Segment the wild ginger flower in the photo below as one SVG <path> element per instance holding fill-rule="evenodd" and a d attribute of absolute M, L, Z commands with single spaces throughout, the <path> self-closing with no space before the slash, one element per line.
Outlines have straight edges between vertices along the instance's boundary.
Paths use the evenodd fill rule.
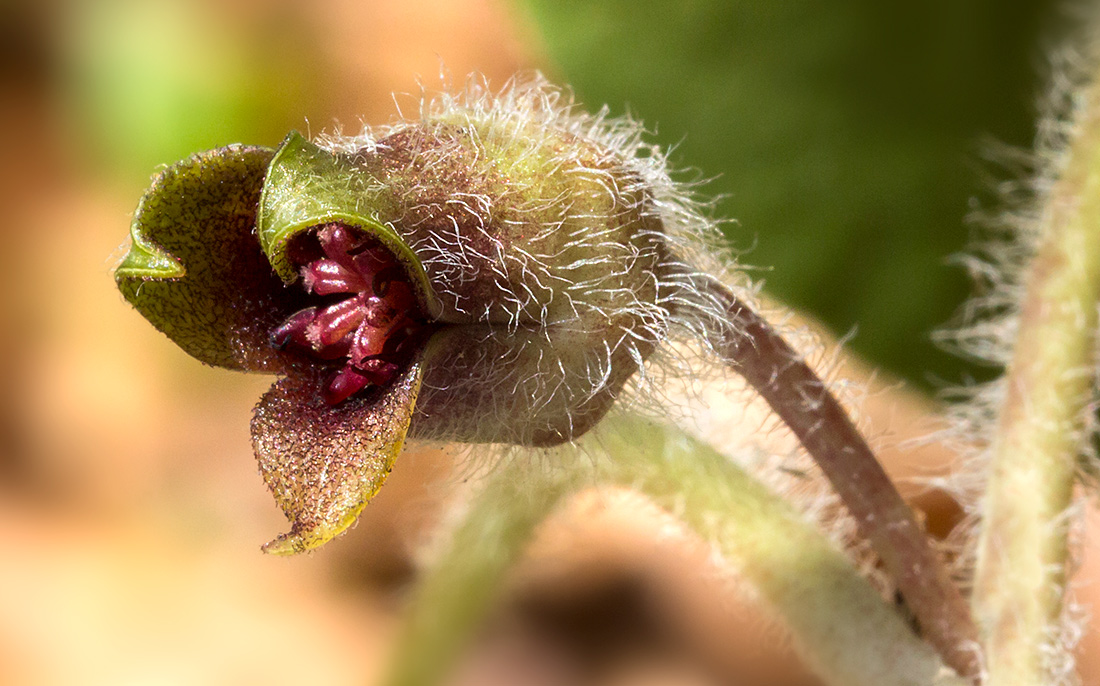
<path fill-rule="evenodd" d="M 131 226 L 132 247 L 114 274 L 121 292 L 138 310 L 186 351 L 207 364 L 282 375 L 256 406 L 251 433 L 262 476 L 291 523 L 291 530 L 265 546 L 267 552 L 287 555 L 319 546 L 345 530 L 382 485 L 407 437 L 538 446 L 573 440 L 595 425 L 664 345 L 679 333 L 699 343 L 709 358 L 737 371 L 762 395 L 823 470 L 888 569 L 929 640 L 961 674 L 975 674 L 979 663 L 970 647 L 976 634 L 967 609 L 915 520 L 837 400 L 785 340 L 721 281 L 715 262 L 699 267 L 716 232 L 668 175 L 663 155 L 642 142 L 637 125 L 576 112 L 562 94 L 538 80 L 491 95 L 481 86 L 426 102 L 418 118 L 354 137 L 324 139 L 317 145 L 292 132 L 277 150 L 236 145 L 199 154 L 162 171 L 142 198 Z"/>
<path fill-rule="evenodd" d="M 277 150 L 236 145 L 195 155 L 159 173 L 140 203 L 131 228 L 132 247 L 114 274 L 122 293 L 143 315 L 189 353 L 209 365 L 282 374 L 256 408 L 251 430 L 261 473 L 293 526 L 264 549 L 290 554 L 321 545 L 350 525 L 390 472 L 406 437 L 542 446 L 572 440 L 596 424 L 672 328 L 677 311 L 690 309 L 692 272 L 675 258 L 677 230 L 696 231 L 707 222 L 688 223 L 659 153 L 641 143 L 637 126 L 576 113 L 557 91 L 538 81 L 492 97 L 477 85 L 461 96 L 443 96 L 426 104 L 420 118 L 354 137 L 328 139 L 317 145 L 292 132 Z"/>

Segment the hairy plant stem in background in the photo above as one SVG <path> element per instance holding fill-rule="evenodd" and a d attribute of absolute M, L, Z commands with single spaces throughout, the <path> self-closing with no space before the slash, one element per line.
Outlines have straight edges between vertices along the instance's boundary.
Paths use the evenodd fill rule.
<path fill-rule="evenodd" d="M 445 676 L 489 612 L 493 601 L 500 596 L 500 583 L 523 553 L 537 526 L 544 521 L 565 495 L 576 490 L 579 474 L 560 469 L 523 468 L 517 460 L 497 470 L 463 516 L 461 525 L 454 531 L 447 549 L 417 584 L 413 600 L 405 615 L 403 629 L 392 657 L 391 670 L 383 681 L 383 686 L 434 686 L 443 682 Z"/>
<path fill-rule="evenodd" d="M 677 516 L 700 537 L 714 544 L 742 579 L 754 587 L 790 628 L 796 646 L 828 684 L 839 686 L 908 686 L 955 683 L 933 650 L 914 635 L 893 607 L 889 606 L 825 536 L 801 520 L 788 504 L 723 456 L 674 429 L 627 417 L 607 419 L 594 434 L 579 441 L 589 455 L 568 455 L 564 447 L 555 468 L 524 465 L 518 460 L 496 473 L 473 504 L 448 549 L 424 580 L 415 598 L 387 686 L 435 684 L 487 613 L 508 569 L 526 547 L 538 522 L 560 501 L 593 479 L 638 491 Z"/>
<path fill-rule="evenodd" d="M 1081 449 L 1094 376 L 1097 305 L 1100 289 L 1100 91 L 1093 85 L 1079 119 L 1062 174 L 1050 191 L 1041 221 L 1038 249 L 1026 277 L 1026 294 L 1021 304 L 1018 336 L 1009 367 L 983 510 L 973 604 L 985 648 L 989 684 L 995 686 L 1048 684 L 1050 677 L 1043 656 L 1062 608 L 1068 550 L 1067 512 L 1072 500 L 1077 458 Z"/>
<path fill-rule="evenodd" d="M 848 686 L 899 684 L 965 683 L 950 674 L 932 648 L 918 639 L 892 606 L 888 605 L 826 537 L 802 520 L 787 503 L 718 452 L 674 430 L 631 419 L 601 437 L 601 443 L 615 459 L 600 464 L 603 478 L 644 493 L 661 507 L 670 510 L 701 537 L 714 543 L 727 561 L 784 619 L 801 654 L 827 683 Z"/>
<path fill-rule="evenodd" d="M 713 283 L 714 296 L 726 302 L 731 328 L 718 346 L 718 352 L 748 381 L 787 425 L 822 470 L 856 520 L 860 533 L 872 543 L 920 626 L 925 638 L 938 650 L 945 663 L 967 678 L 977 679 L 980 669 L 976 630 L 967 605 L 903 499 L 848 416 L 820 378 L 762 317 L 719 284 Z"/>

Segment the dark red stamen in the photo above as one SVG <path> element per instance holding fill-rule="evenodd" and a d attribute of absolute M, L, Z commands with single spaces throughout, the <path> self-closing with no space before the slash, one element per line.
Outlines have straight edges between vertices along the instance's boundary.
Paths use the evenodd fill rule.
<path fill-rule="evenodd" d="M 318 311 L 311 323 L 307 325 L 306 335 L 315 350 L 319 351 L 323 348 L 337 344 L 363 323 L 368 311 L 364 306 L 364 295 L 360 294 Z"/>
<path fill-rule="evenodd" d="M 321 392 L 327 404 L 336 405 L 369 386 L 386 384 L 396 376 L 403 362 L 407 361 L 407 343 L 425 324 L 405 271 L 390 252 L 357 230 L 335 224 L 322 227 L 316 234 L 323 256 L 301 266 L 302 285 L 310 292 L 322 296 L 345 294 L 350 296 L 331 304 L 310 307 L 294 313 L 272 333 L 272 344 L 278 348 L 296 351 L 324 361 L 344 360 L 344 365 L 329 378 Z"/>
<path fill-rule="evenodd" d="M 316 307 L 310 307 L 299 311 L 292 315 L 272 333 L 271 338 L 272 345 L 278 349 L 283 350 L 289 347 L 301 348 L 310 346 L 306 333 L 306 329 L 316 315 Z"/>
<path fill-rule="evenodd" d="M 360 275 L 338 263 L 330 260 L 318 260 L 302 268 L 301 272 L 304 287 L 309 291 L 324 295 L 335 293 L 347 293 L 365 290 L 365 285 Z"/>

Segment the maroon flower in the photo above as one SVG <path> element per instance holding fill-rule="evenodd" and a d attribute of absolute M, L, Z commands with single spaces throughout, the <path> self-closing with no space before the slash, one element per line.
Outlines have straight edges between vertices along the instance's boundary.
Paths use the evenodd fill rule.
<path fill-rule="evenodd" d="M 664 163 L 635 157 L 642 148 L 634 132 L 623 132 L 557 106 L 557 92 L 539 86 L 511 91 L 500 99 L 442 99 L 418 121 L 319 147 L 293 132 L 277 150 L 237 145 L 201 153 L 160 172 L 139 204 L 131 229 L 132 247 L 115 274 L 126 300 L 186 351 L 206 364 L 281 375 L 256 408 L 251 430 L 261 474 L 291 522 L 291 531 L 265 546 L 268 553 L 294 553 L 323 544 L 351 524 L 388 475 L 406 437 L 548 446 L 579 436 L 600 420 L 666 333 L 685 269 L 673 264 L 666 226 L 671 207 L 659 205 Z"/>

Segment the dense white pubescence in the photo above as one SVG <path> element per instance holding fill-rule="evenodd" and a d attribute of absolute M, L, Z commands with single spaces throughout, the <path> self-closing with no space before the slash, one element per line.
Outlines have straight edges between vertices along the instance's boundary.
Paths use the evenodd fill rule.
<path fill-rule="evenodd" d="M 935 336 L 941 344 L 964 357 L 1002 370 L 1010 364 L 1020 324 L 1020 305 L 1024 301 L 1028 267 L 1036 253 L 1052 192 L 1066 165 L 1084 102 L 1082 96 L 1096 72 L 1098 50 L 1094 37 L 1077 42 L 1088 47 L 1084 50 L 1064 50 L 1051 56 L 1048 94 L 1042 103 L 1034 151 L 1028 151 L 997 145 L 989 147 L 987 159 L 997 202 L 992 209 L 977 210 L 971 218 L 975 234 L 968 252 L 956 261 L 967 269 L 975 285 L 975 294 L 960 308 L 953 322 Z M 949 477 L 936 479 L 933 486 L 949 491 L 966 509 L 967 521 L 956 528 L 948 542 L 956 559 L 956 576 L 967 586 L 974 571 L 980 510 L 1006 393 L 1006 378 L 1001 376 L 991 381 L 947 388 L 941 393 L 946 402 L 948 428 L 928 438 L 953 446 L 959 458 Z M 1071 589 L 1067 589 L 1060 621 L 1052 625 L 1043 651 L 1048 680 L 1053 686 L 1073 686 L 1081 682 L 1075 668 L 1074 649 L 1083 634 L 1088 611 L 1075 600 Z M 1100 464 L 1097 452 L 1098 385 L 1095 381 L 1085 402 L 1089 408 L 1078 439 L 1082 483 L 1095 485 Z M 1071 548 L 1082 539 L 1084 504 L 1078 499 L 1063 516 L 1069 521 Z M 1083 25 L 1097 27 L 1096 8 L 1091 8 Z M 1066 577 L 1070 578 L 1077 564 L 1071 559 Z M 1097 376 L 1098 369 L 1081 371 Z"/>
<path fill-rule="evenodd" d="M 593 115 L 576 108 L 570 95 L 537 78 L 512 82 L 500 92 L 491 92 L 481 80 L 473 80 L 460 92 L 424 97 L 417 120 L 371 128 L 354 137 L 335 136 L 322 139 L 322 146 L 345 155 L 378 148 L 378 141 L 427 120 L 509 131 L 517 145 L 528 145 L 533 158 L 545 141 L 530 139 L 532 129 L 573 135 L 590 142 L 614 160 L 615 169 L 599 172 L 614 186 L 607 191 L 619 199 L 637 196 L 644 204 L 617 209 L 621 212 L 639 211 L 655 217 L 656 241 L 669 248 L 660 282 L 658 307 L 642 298 L 620 299 L 642 330 L 624 330 L 588 352 L 585 363 L 567 370 L 549 353 L 518 377 L 506 357 L 475 365 L 492 370 L 487 376 L 468 382 L 534 410 L 553 403 L 561 395 L 595 395 L 607 386 L 613 368 L 627 360 L 633 372 L 613 411 L 639 413 L 664 421 L 672 421 L 715 446 L 784 496 L 846 549 L 888 598 L 894 591 L 847 512 L 814 463 L 768 408 L 712 349 L 716 332 L 729 330 L 727 307 L 702 285 L 714 279 L 730 287 L 742 301 L 759 310 L 761 305 L 754 284 L 739 270 L 712 214 L 712 203 L 696 194 L 699 183 L 674 180 L 664 152 L 644 140 L 644 127 L 629 118 L 609 118 L 606 108 Z M 813 366 L 855 417 L 863 385 L 846 383 L 833 374 L 837 360 L 828 358 L 815 332 L 778 312 L 767 313 L 769 320 Z M 416 246 L 457 278 L 471 269 L 474 260 L 492 256 L 501 268 L 546 274 L 543 255 L 476 255 L 455 236 L 441 235 L 437 246 Z M 625 265 L 638 258 L 638 246 L 598 244 L 599 235 L 577 235 L 595 253 Z M 499 337 L 510 336 L 540 302 L 533 294 L 518 293 Z M 579 281 L 566 285 L 565 292 L 580 290 L 572 299 L 582 310 L 592 289 L 616 287 L 614 271 L 604 284 Z M 471 472 L 481 472 L 487 460 L 512 459 L 512 450 L 477 448 L 477 458 L 464 463 Z M 475 213 L 485 217 L 486 198 L 459 194 L 452 202 L 468 204 Z M 523 345 L 539 345 L 537 336 L 516 347 L 510 337 L 511 355 L 524 355 Z M 546 453 L 547 460 L 571 459 L 567 447 Z M 656 341 L 656 349 L 647 357 L 640 349 L 645 341 Z M 547 309 L 536 314 L 547 325 L 568 323 L 551 321 Z M 515 417 L 514 408 L 502 406 L 500 414 Z M 561 167 L 576 163 L 575 159 L 558 159 Z M 563 154 L 576 154 L 582 148 L 570 147 Z M 452 387 L 455 397 L 462 397 L 462 388 Z M 491 356 L 491 341 L 487 340 L 485 356 Z M 627 178 L 634 187 L 622 187 Z"/>
<path fill-rule="evenodd" d="M 480 365 L 480 375 L 467 381 L 536 411 L 571 396 L 568 406 L 609 391 L 633 405 L 652 405 L 670 374 L 683 378 L 705 372 L 698 358 L 686 359 L 682 348 L 668 345 L 677 340 L 706 342 L 726 324 L 724 304 L 698 286 L 703 279 L 720 279 L 752 302 L 751 285 L 743 275 L 733 271 L 731 254 L 710 214 L 710 205 L 696 197 L 695 184 L 673 181 L 664 152 L 644 141 L 642 125 L 628 118 L 610 118 L 606 108 L 593 115 L 576 107 L 571 96 L 538 76 L 514 81 L 495 93 L 480 79 L 471 79 L 461 92 L 424 96 L 417 119 L 367 129 L 358 135 L 322 137 L 319 143 L 331 151 L 350 155 L 379 149 L 380 141 L 417 126 L 458 127 L 481 136 L 498 166 L 501 160 L 522 170 L 497 170 L 518 187 L 496 189 L 492 195 L 459 189 L 445 202 L 474 217 L 531 224 L 531 216 L 541 219 L 536 235 L 526 235 L 522 249 L 504 245 L 487 227 L 436 228 L 411 245 L 437 285 L 462 284 L 481 271 L 492 270 L 500 291 L 476 304 L 461 296 L 461 288 L 438 293 L 448 308 L 495 325 L 485 331 L 487 352 L 493 349 L 494 338 L 512 354 L 535 359 L 518 377 L 504 357 L 494 365 Z M 546 179 L 561 171 L 574 177 L 568 191 L 556 196 Z M 567 354 L 575 358 L 583 347 L 583 361 L 564 364 L 554 347 L 575 342 Z M 469 145 L 460 150 L 430 150 L 443 166 L 448 155 L 469 155 Z M 636 227 L 628 242 L 615 228 L 629 221 Z M 454 379 L 449 390 L 458 398 L 464 396 L 464 380 Z M 516 337 L 516 330 L 531 328 L 530 335 Z M 617 390 L 629 376 L 627 390 Z"/>

